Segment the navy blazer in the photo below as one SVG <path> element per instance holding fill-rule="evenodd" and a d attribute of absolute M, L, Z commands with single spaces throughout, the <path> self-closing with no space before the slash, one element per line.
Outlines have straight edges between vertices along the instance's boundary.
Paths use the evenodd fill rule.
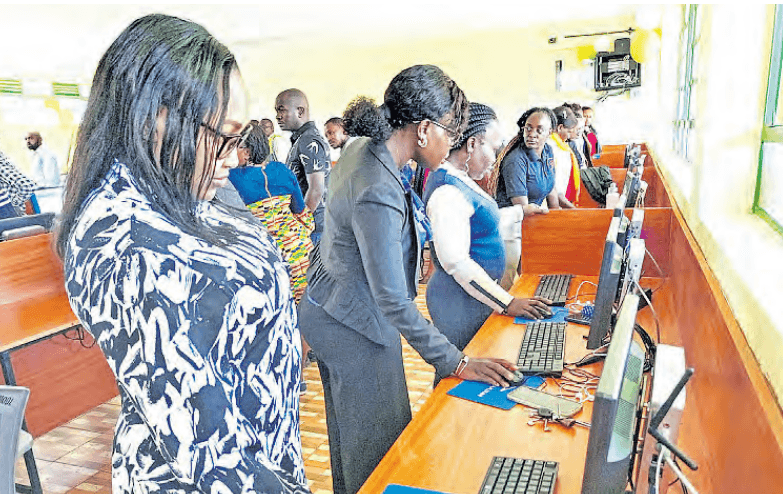
<path fill-rule="evenodd" d="M 420 314 L 414 301 L 418 274 L 419 246 L 411 202 L 400 181 L 399 170 L 385 144 L 362 138 L 348 146 L 333 169 L 326 204 L 324 233 L 313 255 L 308 273 L 308 295 L 313 303 L 322 307 L 332 317 L 376 343 L 387 346 L 402 334 L 415 350 L 443 376 L 454 371 L 463 354 Z"/>

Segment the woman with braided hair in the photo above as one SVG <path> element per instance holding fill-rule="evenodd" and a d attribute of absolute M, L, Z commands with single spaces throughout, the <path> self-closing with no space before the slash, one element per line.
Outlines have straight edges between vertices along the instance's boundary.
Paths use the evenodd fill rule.
<path fill-rule="evenodd" d="M 447 160 L 435 171 L 431 173 L 427 183 L 424 198 L 433 233 L 432 248 L 436 271 L 427 285 L 426 299 L 429 312 L 435 325 L 456 347 L 463 350 L 492 312 L 538 319 L 549 315 L 548 300 L 538 297 L 525 299 L 512 296 L 498 284 L 505 267 L 505 247 L 499 228 L 500 214 L 496 203 L 476 182 L 490 172 L 502 143 L 498 120 L 494 111 L 486 105 L 471 102 L 467 128 L 462 137 L 452 148 Z M 443 376 L 436 374 L 436 384 Z"/>

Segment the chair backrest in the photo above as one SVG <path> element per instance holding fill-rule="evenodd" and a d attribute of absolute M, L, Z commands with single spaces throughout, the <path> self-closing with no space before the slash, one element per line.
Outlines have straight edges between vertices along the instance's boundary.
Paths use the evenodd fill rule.
<path fill-rule="evenodd" d="M 46 233 L 46 229 L 40 225 L 32 225 L 28 226 L 22 227 L 14 229 L 5 230 L 0 233 L 0 240 L 4 241 L 36 235 L 42 234 Z"/>
<path fill-rule="evenodd" d="M 25 410 L 30 392 L 28 388 L 13 386 L 0 385 L 0 493 L 15 493 L 14 476 L 19 434 L 24 417 Z"/>
<path fill-rule="evenodd" d="M 44 214 L 28 215 L 19 217 L 0 219 L 0 234 L 7 230 L 12 230 L 35 225 L 39 225 L 43 227 L 48 231 L 51 230 L 55 215 L 52 213 L 42 213 Z"/>

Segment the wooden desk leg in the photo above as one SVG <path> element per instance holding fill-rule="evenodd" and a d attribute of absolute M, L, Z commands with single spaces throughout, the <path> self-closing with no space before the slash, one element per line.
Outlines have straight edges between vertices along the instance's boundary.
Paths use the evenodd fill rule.
<path fill-rule="evenodd" d="M 27 470 L 30 486 L 19 484 L 14 485 L 18 491 L 27 494 L 43 494 L 36 464 L 32 448 L 23 454 Z M 15 377 L 11 362 L 10 351 L 0 353 L 0 364 L 2 368 L 3 375 L 6 385 L 12 386 L 16 385 Z M 24 419 L 22 425 L 22 429 L 29 432 L 26 423 L 26 419 Z"/>

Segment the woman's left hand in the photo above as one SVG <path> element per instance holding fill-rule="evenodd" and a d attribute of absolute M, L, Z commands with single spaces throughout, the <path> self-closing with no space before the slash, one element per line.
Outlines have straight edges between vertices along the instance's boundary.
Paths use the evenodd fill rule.
<path fill-rule="evenodd" d="M 517 370 L 513 364 L 504 359 L 497 358 L 477 359 L 470 358 L 465 368 L 460 373 L 458 377 L 467 380 L 485 382 L 492 385 L 508 387 L 508 382 L 514 378 L 513 371 Z"/>

